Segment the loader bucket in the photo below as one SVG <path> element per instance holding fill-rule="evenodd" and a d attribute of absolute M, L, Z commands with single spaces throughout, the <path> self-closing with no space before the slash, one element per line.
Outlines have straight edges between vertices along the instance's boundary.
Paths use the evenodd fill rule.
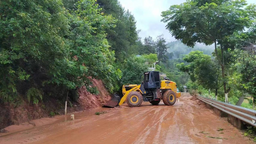
<path fill-rule="evenodd" d="M 107 103 L 102 106 L 108 108 L 113 108 L 119 105 L 120 99 L 120 97 L 118 95 L 114 94 L 111 98 L 111 100 L 107 102 L 105 102 Z"/>

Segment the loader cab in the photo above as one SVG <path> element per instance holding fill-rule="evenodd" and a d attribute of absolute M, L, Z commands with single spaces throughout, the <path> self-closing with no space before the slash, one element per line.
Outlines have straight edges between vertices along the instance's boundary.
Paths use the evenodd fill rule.
<path fill-rule="evenodd" d="M 159 72 L 155 71 L 148 71 L 150 72 L 145 72 L 144 74 L 144 78 L 143 85 L 145 90 L 153 90 L 158 89 L 160 88 L 160 84 L 161 84 Z"/>

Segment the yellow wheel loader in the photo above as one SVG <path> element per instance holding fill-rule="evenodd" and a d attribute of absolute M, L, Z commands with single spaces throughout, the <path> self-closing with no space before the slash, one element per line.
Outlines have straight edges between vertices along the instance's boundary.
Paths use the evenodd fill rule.
<path fill-rule="evenodd" d="M 138 84 L 123 85 L 122 89 L 122 93 L 123 95 L 121 99 L 116 96 L 109 102 L 105 105 L 103 106 L 108 107 L 114 107 L 118 105 L 122 105 L 125 101 L 130 107 L 137 107 L 141 105 L 143 101 L 148 101 L 153 105 L 158 105 L 161 100 L 163 100 L 164 105 L 174 105 L 176 101 L 176 98 L 180 98 L 181 94 L 180 92 L 177 92 L 177 88 L 176 83 L 166 78 L 164 80 L 160 80 L 160 76 L 159 72 L 155 71 L 144 72 L 144 79 L 142 83 L 143 84 L 136 85 Z"/>

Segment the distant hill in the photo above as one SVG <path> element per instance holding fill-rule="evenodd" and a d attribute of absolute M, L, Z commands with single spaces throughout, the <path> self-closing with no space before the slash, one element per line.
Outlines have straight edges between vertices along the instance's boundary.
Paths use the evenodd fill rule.
<path fill-rule="evenodd" d="M 192 51 L 197 51 L 195 50 L 203 51 L 203 53 L 208 55 L 212 55 L 213 50 L 214 52 L 214 47 L 213 45 L 209 46 L 207 46 L 203 44 L 197 44 L 193 47 L 195 48 L 189 47 L 185 45 L 180 41 L 174 41 L 167 44 L 168 49 L 168 53 L 172 53 L 172 58 L 174 59 L 181 58 L 185 55 L 190 53 Z"/>

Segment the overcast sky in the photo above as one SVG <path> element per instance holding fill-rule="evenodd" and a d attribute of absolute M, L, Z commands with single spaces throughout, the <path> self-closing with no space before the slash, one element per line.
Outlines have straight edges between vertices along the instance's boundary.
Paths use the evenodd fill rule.
<path fill-rule="evenodd" d="M 119 0 L 121 4 L 125 9 L 130 11 L 134 16 L 137 22 L 137 30 L 142 30 L 139 34 L 139 36 L 143 39 L 148 36 L 152 36 L 154 39 L 158 36 L 163 34 L 165 39 L 168 41 L 172 41 L 176 40 L 171 35 L 167 29 L 166 31 L 165 24 L 166 23 L 161 22 L 162 17 L 161 16 L 161 12 L 167 10 L 168 10 L 171 5 L 180 4 L 186 1 L 187 0 Z M 248 3 L 256 3 L 256 0 L 247 0 Z"/>

